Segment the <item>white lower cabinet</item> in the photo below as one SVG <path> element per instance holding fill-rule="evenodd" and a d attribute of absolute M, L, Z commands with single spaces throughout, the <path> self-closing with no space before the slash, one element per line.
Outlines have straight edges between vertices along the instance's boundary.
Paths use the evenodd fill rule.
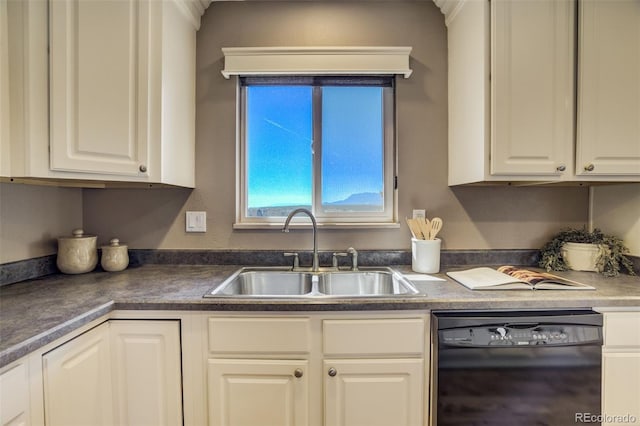
<path fill-rule="evenodd" d="M 0 426 L 25 426 L 30 424 L 29 381 L 28 367 L 24 361 L 14 366 L 0 375 Z"/>
<path fill-rule="evenodd" d="M 635 424 L 640 421 L 640 310 L 628 312 L 604 312 L 604 340 L 602 364 L 602 403 L 603 425 L 612 425 Z"/>
<path fill-rule="evenodd" d="M 48 353 L 43 356 L 44 393 L 45 399 L 45 422 L 47 426 L 88 425 L 109 425 L 114 423 L 111 377 L 111 360 L 109 334 L 109 323 L 105 322 Z"/>
<path fill-rule="evenodd" d="M 603 424 L 607 425 L 630 424 L 629 420 L 624 420 L 633 417 L 640 423 L 640 348 L 637 348 L 636 352 L 626 353 L 620 352 L 603 354 L 603 408 L 602 413 L 607 416 Z"/>
<path fill-rule="evenodd" d="M 207 399 L 209 426 L 251 426 L 255 425 L 274 426 L 301 426 L 310 424 L 309 407 L 309 361 L 311 328 L 311 319 L 306 317 L 256 316 L 236 316 L 208 318 Z"/>
<path fill-rule="evenodd" d="M 324 360 L 325 379 L 324 384 L 325 410 L 325 424 L 337 426 L 386 426 L 390 425 L 399 426 L 420 425 L 422 421 L 423 399 L 423 379 L 424 363 L 422 359 L 340 359 L 340 360 Z"/>
<path fill-rule="evenodd" d="M 410 316 L 404 313 L 393 315 L 351 315 L 313 314 L 305 317 L 252 315 L 213 317 L 207 319 L 207 397 L 209 426 L 297 425 L 324 426 L 420 426 L 428 418 L 425 388 L 425 361 L 428 357 L 426 333 L 428 316 L 422 314 Z"/>
<path fill-rule="evenodd" d="M 308 360 L 229 359 L 211 359 L 208 361 L 209 411 L 210 425 L 222 426 L 227 425 L 268 425 L 291 426 L 308 424 Z"/>
<path fill-rule="evenodd" d="M 60 425 L 168 425 L 182 424 L 182 398 L 179 321 L 168 321 L 112 320 L 103 323 L 43 355 L 44 410 L 45 424 L 49 426 Z"/>
<path fill-rule="evenodd" d="M 168 320 L 151 321 L 147 320 L 111 320 L 110 325 L 113 387 L 116 411 L 116 425 L 152 425 L 157 426 L 182 424 L 182 387 L 181 366 L 180 321 Z"/>
<path fill-rule="evenodd" d="M 417 426 L 423 424 L 426 408 L 424 386 L 425 382 L 426 320 L 421 317 L 397 318 L 364 318 L 324 318 L 322 326 L 323 347 L 324 407 L 325 425 L 338 426 Z"/>

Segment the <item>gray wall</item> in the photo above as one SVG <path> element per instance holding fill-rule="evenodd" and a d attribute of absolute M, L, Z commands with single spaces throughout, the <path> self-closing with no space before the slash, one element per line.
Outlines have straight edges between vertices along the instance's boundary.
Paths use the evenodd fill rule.
<path fill-rule="evenodd" d="M 198 35 L 197 68 L 196 189 L 109 190 L 42 187 L 14 184 L 0 184 L 0 264 L 56 253 L 56 237 L 82 225 L 87 232 L 98 234 L 102 243 L 115 236 L 128 243 L 132 248 L 267 249 L 303 248 L 310 246 L 310 232 L 300 231 L 284 235 L 277 231 L 233 231 L 235 210 L 235 82 L 221 77 L 222 46 L 351 45 L 404 45 L 413 47 L 411 66 L 415 71 L 410 79 L 398 79 L 399 207 L 400 217 L 410 216 L 412 208 L 424 208 L 446 220 L 441 236 L 446 249 L 469 249 L 538 248 L 562 226 L 583 226 L 588 220 L 588 191 L 583 188 L 448 187 L 446 183 L 447 128 L 446 30 L 443 16 L 432 2 L 215 2 L 206 12 Z M 358 248 L 409 249 L 409 233 L 404 223 L 399 229 L 343 231 L 322 230 L 319 239 L 321 249 L 337 249 L 352 245 Z M 628 230 L 637 230 L 636 202 L 629 207 L 629 190 L 621 189 L 611 195 L 603 186 L 595 200 L 604 199 L 595 218 L 610 221 L 612 212 L 630 217 Z M 205 234 L 185 234 L 183 212 L 187 210 L 207 210 L 209 231 Z"/>
<path fill-rule="evenodd" d="M 640 183 L 634 184 L 608 185 L 594 187 L 592 220 L 594 227 L 598 227 L 605 233 L 617 236 L 623 239 L 631 254 L 635 256 L 640 256 Z"/>
<path fill-rule="evenodd" d="M 410 79 L 398 79 L 397 94 L 399 165 L 399 217 L 410 216 L 413 208 L 426 208 L 430 216 L 439 215 L 445 222 L 441 235 L 445 249 L 472 249 L 537 248 L 563 226 L 581 226 L 587 222 L 588 190 L 583 188 L 478 187 L 448 188 L 447 183 L 447 43 L 443 16 L 432 2 L 278 2 L 214 2 L 205 13 L 197 38 L 196 190 L 84 190 L 83 217 L 86 230 L 99 235 L 102 243 L 115 235 L 135 248 L 254 249 L 282 249 L 310 247 L 310 232 L 300 231 L 284 234 L 277 231 L 234 231 L 232 227 L 235 215 L 235 80 L 226 80 L 219 74 L 223 66 L 221 47 L 322 45 L 385 45 L 412 46 L 411 65 L 414 72 Z M 322 230 L 319 239 L 320 249 L 338 249 L 352 245 L 357 248 L 409 249 L 409 232 L 404 223 L 399 229 Z M 207 210 L 207 234 L 185 234 L 184 215 L 185 210 Z"/>
<path fill-rule="evenodd" d="M 82 227 L 82 189 L 45 187 L 27 185 L 2 183 L 0 187 L 0 264 L 20 260 L 38 257 L 56 253 L 57 249 L 57 237 L 61 235 L 70 235 L 73 229 Z"/>

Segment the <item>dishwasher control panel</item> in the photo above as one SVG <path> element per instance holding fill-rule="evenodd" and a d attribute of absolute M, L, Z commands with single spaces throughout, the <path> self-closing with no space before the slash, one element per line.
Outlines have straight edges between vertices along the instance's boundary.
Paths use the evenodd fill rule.
<path fill-rule="evenodd" d="M 600 327 L 588 325 L 564 324 L 517 324 L 507 323 L 502 324 L 462 327 L 442 330 L 438 331 L 440 345 L 451 346 L 483 347 L 496 346 L 527 346 L 540 345 L 557 346 L 598 343 L 602 340 Z"/>

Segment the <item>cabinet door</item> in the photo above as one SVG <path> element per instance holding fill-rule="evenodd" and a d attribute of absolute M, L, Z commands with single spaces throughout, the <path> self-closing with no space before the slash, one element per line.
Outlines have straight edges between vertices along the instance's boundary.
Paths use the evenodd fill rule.
<path fill-rule="evenodd" d="M 308 413 L 308 361 L 303 360 L 208 359 L 208 393 L 209 421 L 211 426 L 284 426 L 305 425 L 309 424 Z"/>
<path fill-rule="evenodd" d="M 578 119 L 576 173 L 580 176 L 607 175 L 640 175 L 640 2 L 633 0 L 603 1 L 585 0 L 580 3 L 578 87 Z"/>
<path fill-rule="evenodd" d="M 0 0 L 0 176 L 10 176 L 10 172 L 9 168 L 10 164 L 9 157 L 10 159 L 10 133 L 9 92 L 10 88 L 9 81 L 9 58 L 8 35 L 8 15 L 7 0 Z"/>
<path fill-rule="evenodd" d="M 0 426 L 25 426 L 30 424 L 29 416 L 30 412 L 29 397 L 29 379 L 27 366 L 24 364 L 19 364 L 0 375 Z"/>
<path fill-rule="evenodd" d="M 45 422 L 47 426 L 96 425 L 114 425 L 112 398 L 109 333 L 109 326 L 108 322 L 94 328 L 44 355 L 43 362 L 45 412 Z"/>
<path fill-rule="evenodd" d="M 611 422 L 603 422 L 607 425 L 630 424 L 629 420 L 624 421 L 624 416 L 640 419 L 640 350 L 634 352 L 625 352 L 603 353 L 603 366 L 602 413 L 610 417 Z M 620 416 L 617 420 L 615 416 Z"/>
<path fill-rule="evenodd" d="M 182 424 L 181 354 L 179 321 L 119 320 L 112 320 L 110 324 L 111 332 L 113 382 L 116 412 L 116 424 L 125 425 L 177 425 Z"/>
<path fill-rule="evenodd" d="M 114 1 L 110 0 L 58 0 L 50 2 L 50 161 L 52 170 L 139 176 L 146 176 L 147 154 L 145 121 L 148 95 L 145 84 L 148 73 L 147 48 L 150 37 L 148 26 L 150 6 L 155 2 L 131 0 Z"/>
<path fill-rule="evenodd" d="M 332 426 L 417 426 L 422 424 L 426 404 L 423 395 L 423 359 L 354 359 L 350 360 L 324 360 L 325 390 L 325 424 Z"/>
<path fill-rule="evenodd" d="M 569 176 L 572 168 L 574 129 L 574 74 L 575 2 L 550 0 L 534 1 L 512 1 L 498 0 L 491 3 L 491 175 L 560 175 L 564 172 Z"/>

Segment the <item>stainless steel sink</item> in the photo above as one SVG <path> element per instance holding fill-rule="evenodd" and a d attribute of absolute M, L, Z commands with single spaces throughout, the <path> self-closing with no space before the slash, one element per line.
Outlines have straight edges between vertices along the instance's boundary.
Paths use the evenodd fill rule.
<path fill-rule="evenodd" d="M 235 273 L 223 283 L 208 294 L 210 296 L 258 297 L 263 296 L 270 297 L 287 297 L 304 295 L 312 291 L 312 275 L 308 273 L 274 270 L 251 270 L 241 269 Z"/>
<path fill-rule="evenodd" d="M 203 297 L 252 298 L 320 298 L 343 297 L 402 297 L 414 295 L 419 293 L 412 284 L 400 274 L 390 268 L 368 268 L 358 271 L 294 272 L 280 268 L 241 268 L 221 284 L 208 293 Z"/>
<path fill-rule="evenodd" d="M 334 272 L 329 272 L 321 275 L 318 284 L 318 291 L 323 294 L 330 296 L 364 296 L 368 297 L 373 296 L 408 295 L 418 293 L 413 286 L 398 274 L 391 271 L 384 271 L 376 270 L 374 271 Z"/>

